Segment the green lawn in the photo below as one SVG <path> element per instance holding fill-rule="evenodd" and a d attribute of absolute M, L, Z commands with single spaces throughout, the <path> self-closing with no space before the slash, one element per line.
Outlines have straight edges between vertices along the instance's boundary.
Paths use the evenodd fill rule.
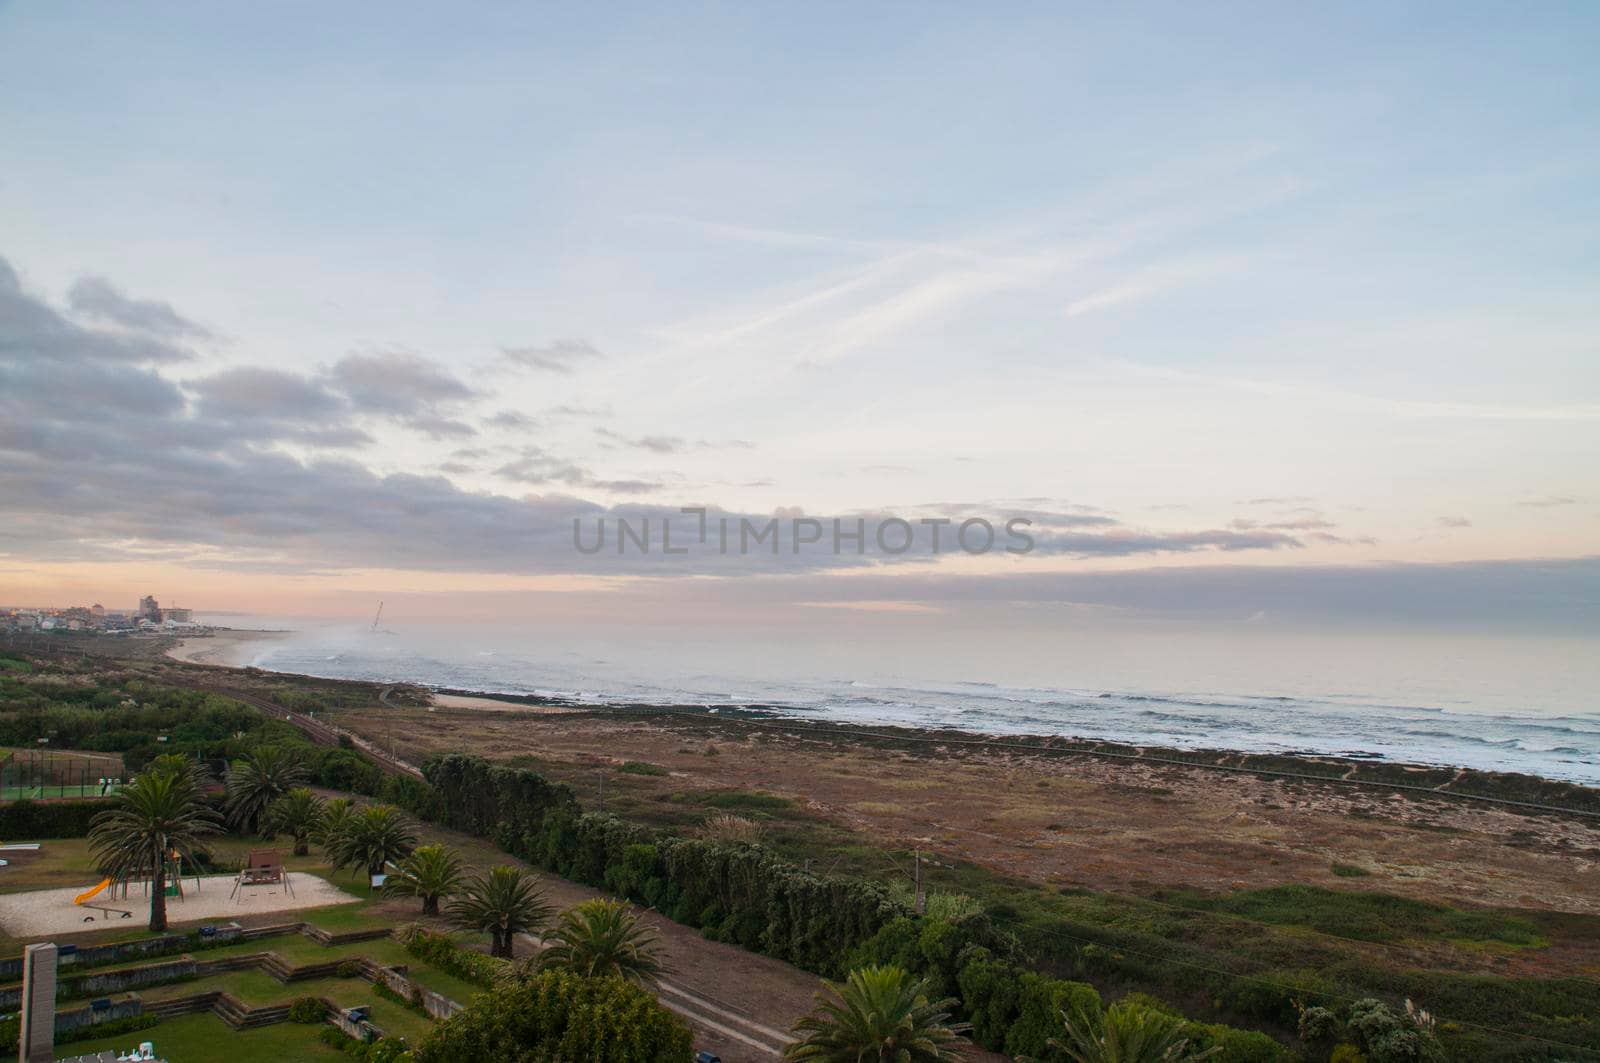
<path fill-rule="evenodd" d="M 223 991 L 252 1007 L 286 1004 L 303 997 L 317 997 L 332 1001 L 337 1007 L 370 1006 L 371 1021 L 388 1034 L 402 1036 L 414 1041 L 426 1035 L 432 1024 L 429 1019 L 393 1001 L 379 997 L 372 984 L 358 978 L 329 978 L 298 981 L 285 985 L 260 970 L 246 970 L 229 972 L 204 979 L 147 988 L 140 991 L 142 998 L 151 1003 L 186 997 L 202 992 Z"/>
<path fill-rule="evenodd" d="M 195 1063 L 225 1055 L 229 1063 L 276 1063 L 349 1059 L 344 1054 L 321 1043 L 318 1038 L 322 1025 L 278 1024 L 245 1031 L 234 1031 L 213 1014 L 203 1013 L 171 1019 L 153 1028 L 100 1039 L 59 1046 L 56 1054 L 91 1054 L 106 1049 L 124 1051 L 146 1040 L 154 1042 L 158 1055 L 174 1063 Z"/>

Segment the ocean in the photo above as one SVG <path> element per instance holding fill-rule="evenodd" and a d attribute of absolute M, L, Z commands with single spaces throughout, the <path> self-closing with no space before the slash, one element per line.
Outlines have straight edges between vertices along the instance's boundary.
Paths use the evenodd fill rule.
<path fill-rule="evenodd" d="M 994 631 L 905 630 L 859 619 L 787 630 L 660 626 L 622 632 L 532 624 L 395 620 L 377 632 L 366 622 L 218 616 L 213 623 L 291 630 L 285 637 L 245 644 L 240 664 L 328 678 L 401 681 L 483 692 L 549 695 L 585 703 L 636 702 L 722 707 L 758 703 L 798 718 L 857 724 L 952 727 L 979 733 L 1068 735 L 1163 746 L 1325 754 L 1520 772 L 1600 786 L 1600 646 L 1582 640 L 1188 631 Z"/>

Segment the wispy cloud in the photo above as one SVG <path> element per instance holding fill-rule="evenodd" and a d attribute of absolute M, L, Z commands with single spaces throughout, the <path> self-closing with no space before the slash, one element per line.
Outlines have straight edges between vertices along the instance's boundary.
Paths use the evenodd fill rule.
<path fill-rule="evenodd" d="M 566 374 L 572 373 L 578 365 L 603 358 L 602 353 L 589 342 L 581 339 L 560 339 L 544 346 L 501 347 L 505 359 L 521 368 Z"/>

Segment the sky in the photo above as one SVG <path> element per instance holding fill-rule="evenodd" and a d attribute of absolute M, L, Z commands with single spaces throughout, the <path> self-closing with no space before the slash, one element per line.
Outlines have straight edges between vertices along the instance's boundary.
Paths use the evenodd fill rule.
<path fill-rule="evenodd" d="M 1600 634 L 1600 10 L 1591 4 L 1257 5 L 803 5 L 257 5 L 0 3 L 0 605 L 131 604 L 143 592 L 199 608 L 338 614 L 404 595 L 442 613 L 487 616 L 581 607 L 620 616 L 958 611 L 974 601 L 1046 603 L 1099 616 Z M 1027 519 L 1037 547 L 1026 554 L 818 549 L 641 556 L 575 550 L 572 522 L 683 518 L 685 505 L 740 519 Z"/>

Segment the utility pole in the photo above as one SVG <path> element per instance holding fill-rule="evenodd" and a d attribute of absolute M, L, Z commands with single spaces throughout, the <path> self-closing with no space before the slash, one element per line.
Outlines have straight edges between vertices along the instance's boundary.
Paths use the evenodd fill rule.
<path fill-rule="evenodd" d="M 916 849 L 914 853 L 914 897 L 916 914 L 920 916 L 924 914 L 925 904 L 925 897 L 922 883 L 920 849 Z"/>

